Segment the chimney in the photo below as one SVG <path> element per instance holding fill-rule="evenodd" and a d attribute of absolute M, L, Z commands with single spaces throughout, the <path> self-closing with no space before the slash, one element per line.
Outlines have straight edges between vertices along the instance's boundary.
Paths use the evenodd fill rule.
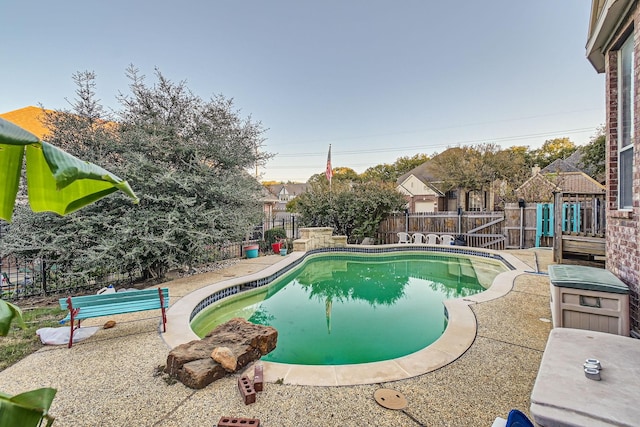
<path fill-rule="evenodd" d="M 539 173 L 541 169 L 536 163 L 532 168 L 532 176 L 534 176 L 538 173 Z"/>

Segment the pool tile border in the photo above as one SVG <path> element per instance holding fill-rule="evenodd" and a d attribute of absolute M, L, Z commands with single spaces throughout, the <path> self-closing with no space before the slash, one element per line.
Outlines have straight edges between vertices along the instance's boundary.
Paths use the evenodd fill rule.
<path fill-rule="evenodd" d="M 372 246 L 361 245 L 342 248 L 328 248 L 305 252 L 293 252 L 278 262 L 256 273 L 219 282 L 194 291 L 183 297 L 170 307 L 167 313 L 168 329 L 161 336 L 169 348 L 200 338 L 190 329 L 190 321 L 203 309 L 217 301 L 245 290 L 264 286 L 297 266 L 307 257 L 327 252 L 356 253 L 388 253 L 404 251 L 439 252 L 485 257 L 503 262 L 510 270 L 498 275 L 490 288 L 483 292 L 470 297 L 448 300 L 444 302 L 449 319 L 448 325 L 442 336 L 430 346 L 411 354 L 392 360 L 352 365 L 317 366 L 283 364 L 271 362 L 261 362 L 264 366 L 264 380 L 268 382 L 282 381 L 288 384 L 323 386 L 343 386 L 394 381 L 414 377 L 437 369 L 454 361 L 467 351 L 475 339 L 477 328 L 475 316 L 469 305 L 487 301 L 504 296 L 511 290 L 516 277 L 531 268 L 512 255 L 485 249 L 427 245 L 380 245 Z"/>

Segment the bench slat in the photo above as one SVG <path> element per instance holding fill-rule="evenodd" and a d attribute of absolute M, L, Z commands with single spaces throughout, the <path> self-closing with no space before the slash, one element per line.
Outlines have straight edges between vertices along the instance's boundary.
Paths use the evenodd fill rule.
<path fill-rule="evenodd" d="M 159 300 L 158 289 L 151 289 L 149 290 L 131 291 L 119 292 L 107 294 L 92 295 L 71 297 L 73 307 L 77 307 L 101 305 L 108 305 L 125 301 L 137 301 L 151 299 Z M 67 302 L 67 298 L 60 298 L 59 302 L 62 309 L 68 309 Z M 169 293 L 167 288 L 163 288 L 162 292 L 165 299 L 168 299 Z"/>

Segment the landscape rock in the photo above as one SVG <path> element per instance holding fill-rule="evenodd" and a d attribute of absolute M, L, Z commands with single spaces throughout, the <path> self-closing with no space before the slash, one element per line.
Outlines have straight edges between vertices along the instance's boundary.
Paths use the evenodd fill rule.
<path fill-rule="evenodd" d="M 227 347 L 216 347 L 211 354 L 211 358 L 216 362 L 220 364 L 226 371 L 230 372 L 234 372 L 237 367 L 237 359 L 231 350 Z"/>
<path fill-rule="evenodd" d="M 212 382 L 226 375 L 227 371 L 220 363 L 213 360 L 212 355 L 215 349 L 226 347 L 228 351 L 236 360 L 235 368 L 228 372 L 235 372 L 275 349 L 277 341 L 277 331 L 272 327 L 253 324 L 241 318 L 234 318 L 216 328 L 200 340 L 195 340 L 178 346 L 169 352 L 164 372 L 177 379 L 190 388 L 199 389 L 203 388 Z"/>
<path fill-rule="evenodd" d="M 108 329 L 113 328 L 116 324 L 117 323 L 113 320 L 110 320 L 106 322 L 105 323 L 103 326 L 103 329 Z"/>

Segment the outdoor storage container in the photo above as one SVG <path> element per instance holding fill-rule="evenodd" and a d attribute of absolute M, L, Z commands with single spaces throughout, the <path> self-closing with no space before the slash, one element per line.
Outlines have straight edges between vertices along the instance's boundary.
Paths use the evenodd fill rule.
<path fill-rule="evenodd" d="M 254 258 L 258 257 L 259 253 L 259 245 L 255 244 L 257 245 L 250 245 L 244 246 L 244 251 L 246 255 L 247 258 Z"/>
<path fill-rule="evenodd" d="M 629 322 L 629 291 L 628 286 L 606 269 L 574 265 L 550 265 L 549 270 L 552 318 L 554 327 L 560 327 L 590 330 L 628 336 L 630 327 Z"/>

